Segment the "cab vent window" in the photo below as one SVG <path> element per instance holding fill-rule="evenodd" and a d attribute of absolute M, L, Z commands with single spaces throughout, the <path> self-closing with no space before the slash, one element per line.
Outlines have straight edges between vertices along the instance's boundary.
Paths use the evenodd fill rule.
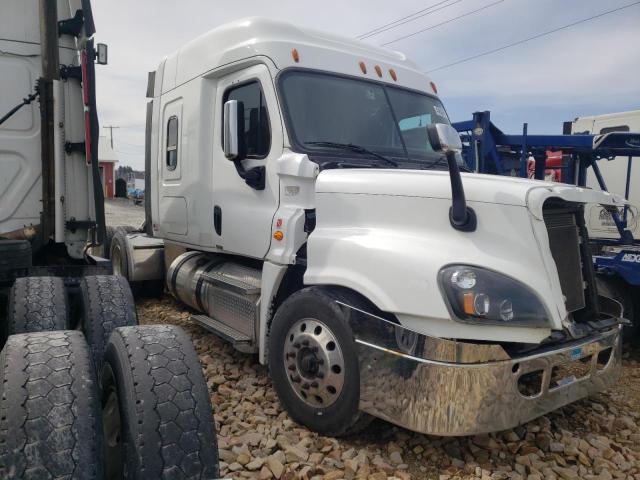
<path fill-rule="evenodd" d="M 169 118 L 167 126 L 167 135 L 166 158 L 166 168 L 169 170 L 176 170 L 178 159 L 178 119 L 175 115 Z"/>
<path fill-rule="evenodd" d="M 616 126 L 603 128 L 600 130 L 600 134 L 604 134 L 614 132 L 629 132 L 630 130 L 629 126 L 623 125 L 619 126 Z"/>
<path fill-rule="evenodd" d="M 248 158 L 263 158 L 267 156 L 270 148 L 270 127 L 265 98 L 259 83 L 256 80 L 228 90 L 225 94 L 224 102 L 231 100 L 236 100 L 243 106 L 244 112 L 244 131 L 246 150 Z"/>

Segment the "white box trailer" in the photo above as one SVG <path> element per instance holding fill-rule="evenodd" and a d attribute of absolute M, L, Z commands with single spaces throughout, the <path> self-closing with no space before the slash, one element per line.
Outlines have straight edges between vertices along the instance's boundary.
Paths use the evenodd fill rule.
<path fill-rule="evenodd" d="M 359 430 L 370 414 L 411 429 L 437 435 L 462 435 L 507 429 L 611 385 L 617 377 L 620 351 L 620 305 L 597 297 L 582 215 L 585 202 L 622 206 L 616 195 L 552 183 L 466 173 L 461 173 L 460 143 L 430 78 L 403 55 L 348 39 L 269 20 L 249 18 L 214 29 L 165 58 L 149 79 L 147 119 L 148 234 L 116 235 L 111 247 L 119 252 L 120 270 L 139 280 L 161 278 L 149 270 L 164 243 L 164 273 L 167 287 L 177 298 L 200 312 L 191 319 L 232 342 L 238 350 L 258 353 L 260 362 L 269 365 L 271 377 L 282 403 L 294 419 L 323 434 L 340 435 Z"/>
<path fill-rule="evenodd" d="M 109 261 L 88 255 L 88 250 L 104 241 L 106 231 L 97 154 L 99 128 L 95 100 L 94 61 L 104 61 L 105 48 L 93 45 L 94 26 L 89 0 L 1 0 L 0 7 L 0 337 L 0 478 L 152 478 L 181 477 L 214 478 L 218 476 L 218 455 L 209 394 L 196 353 L 188 336 L 177 326 L 138 325 L 133 296 L 126 279 L 112 274 Z"/>

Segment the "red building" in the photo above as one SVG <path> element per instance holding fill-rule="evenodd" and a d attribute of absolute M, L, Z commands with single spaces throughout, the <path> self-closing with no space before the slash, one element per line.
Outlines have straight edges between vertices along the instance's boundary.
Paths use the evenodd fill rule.
<path fill-rule="evenodd" d="M 115 191 L 115 163 L 119 162 L 115 151 L 111 148 L 109 140 L 105 137 L 100 137 L 99 141 L 98 156 L 100 175 L 105 199 L 106 198 L 113 198 Z"/>

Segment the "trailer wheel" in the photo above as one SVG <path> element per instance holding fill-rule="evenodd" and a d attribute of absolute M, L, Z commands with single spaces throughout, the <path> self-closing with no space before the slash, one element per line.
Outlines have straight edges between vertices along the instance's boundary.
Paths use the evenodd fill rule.
<path fill-rule="evenodd" d="M 114 275 L 120 275 L 126 278 L 129 282 L 132 291 L 136 297 L 142 296 L 151 297 L 160 297 L 164 290 L 164 280 L 149 280 L 132 282 L 130 278 L 129 265 L 129 256 L 126 244 L 126 237 L 127 233 L 120 229 L 114 236 L 111 242 L 111 253 L 110 257 L 112 261 L 113 271 Z"/>
<path fill-rule="evenodd" d="M 100 406 L 96 379 L 86 342 L 80 331 L 58 331 L 11 335 L 0 355 L 0 478 L 7 479 L 38 478 L 73 478 L 91 480 L 102 478 L 102 428 L 100 420 Z"/>
<path fill-rule="evenodd" d="M 91 349 L 94 363 L 98 372 L 102 366 L 104 351 L 110 335 L 113 330 L 118 327 L 137 325 L 138 323 L 134 299 L 126 279 L 120 276 L 112 275 L 100 275 L 96 276 L 84 276 L 80 282 L 80 291 L 82 323 L 84 332 Z"/>
<path fill-rule="evenodd" d="M 626 337 L 631 343 L 640 343 L 640 318 L 638 318 L 638 304 L 634 297 L 632 288 L 619 278 L 611 276 L 598 275 L 596 278 L 598 292 L 603 295 L 613 299 L 621 303 L 624 311 L 624 317 L 630 320 L 634 324 L 624 328 L 623 338 Z"/>
<path fill-rule="evenodd" d="M 138 230 L 135 227 L 127 225 L 121 226 L 107 226 L 105 229 L 105 236 L 103 242 L 103 258 L 111 258 L 111 246 L 112 240 L 117 232 L 122 231 L 125 235 L 134 232 Z"/>
<path fill-rule="evenodd" d="M 360 384 L 360 374 L 355 342 L 345 314 L 336 304 L 337 292 L 331 288 L 309 287 L 295 293 L 280 306 L 273 320 L 269 340 L 269 369 L 274 386 L 283 405 L 294 420 L 323 435 L 340 436 L 354 434 L 367 426 L 372 418 L 359 410 Z"/>
<path fill-rule="evenodd" d="M 112 334 L 106 349 L 101 381 L 102 389 L 103 423 L 105 434 L 105 478 L 122 478 L 126 471 L 126 478 L 187 478 L 202 479 L 217 478 L 219 469 L 217 443 L 208 390 L 197 355 L 189 338 L 180 327 L 161 325 L 116 328 Z"/>
<path fill-rule="evenodd" d="M 12 334 L 46 331 L 63 330 L 68 328 L 69 316 L 69 308 L 65 285 L 61 277 L 24 277 L 16 279 L 9 293 L 8 314 L 3 340 Z"/>

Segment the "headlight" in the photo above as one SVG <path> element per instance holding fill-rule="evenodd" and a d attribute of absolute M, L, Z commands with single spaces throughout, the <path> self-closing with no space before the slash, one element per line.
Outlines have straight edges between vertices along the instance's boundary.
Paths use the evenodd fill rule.
<path fill-rule="evenodd" d="M 549 327 L 548 314 L 541 300 L 525 285 L 505 275 L 482 268 L 463 265 L 455 265 L 443 268 L 440 272 L 439 277 L 440 284 L 446 300 L 457 320 L 481 324 L 538 327 Z"/>

